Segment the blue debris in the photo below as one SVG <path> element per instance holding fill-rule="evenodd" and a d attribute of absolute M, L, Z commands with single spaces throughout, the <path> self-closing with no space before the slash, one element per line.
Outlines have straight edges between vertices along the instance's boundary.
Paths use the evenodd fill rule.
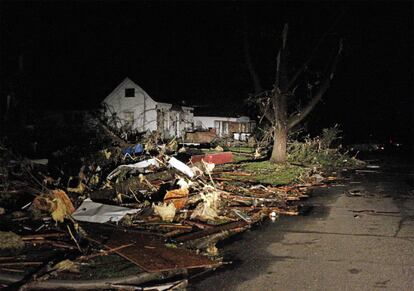
<path fill-rule="evenodd" d="M 123 152 L 124 156 L 126 154 L 131 154 L 129 155 L 136 154 L 141 154 L 143 151 L 143 147 L 142 145 L 138 143 L 138 144 L 134 145 L 136 146 L 130 147 L 126 147 L 128 148 L 123 149 Z"/>

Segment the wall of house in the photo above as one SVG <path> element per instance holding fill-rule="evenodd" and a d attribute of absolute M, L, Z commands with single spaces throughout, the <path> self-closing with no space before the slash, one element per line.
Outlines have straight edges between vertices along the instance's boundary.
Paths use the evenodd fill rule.
<path fill-rule="evenodd" d="M 156 107 L 157 109 L 157 127 L 160 132 L 161 130 L 162 137 L 165 138 L 182 137 L 187 130 L 191 130 L 193 127 L 193 108 L 189 107 L 181 106 L 174 106 L 168 103 L 162 103 L 158 102 Z"/>
<path fill-rule="evenodd" d="M 129 79 L 126 79 L 103 101 L 107 106 L 109 110 L 109 114 L 116 113 L 120 120 L 116 126 L 122 126 L 127 123 L 132 119 L 132 113 L 133 117 L 131 128 L 140 131 L 153 130 L 157 130 L 157 123 L 156 102 L 141 88 Z M 135 97 L 125 97 L 125 88 L 135 88 Z"/>
<path fill-rule="evenodd" d="M 252 128 L 251 124 L 254 123 L 249 117 L 243 116 L 238 118 L 232 117 L 221 117 L 199 116 L 194 116 L 194 124 L 195 128 L 204 128 L 202 129 L 214 128 L 216 132 L 219 137 L 233 136 L 233 133 L 238 132 L 236 133 L 243 132 L 251 132 Z"/>
<path fill-rule="evenodd" d="M 186 130 L 192 129 L 193 121 L 193 107 L 177 106 L 167 103 L 157 102 L 150 97 L 142 88 L 128 78 L 126 78 L 118 87 L 114 89 L 102 103 L 106 104 L 108 109 L 107 113 L 110 117 L 115 112 L 119 120 L 116 125 L 117 127 L 128 126 L 132 129 L 140 131 L 150 131 L 159 130 L 164 138 L 181 137 Z M 125 97 L 125 89 L 133 88 L 135 93 L 134 97 Z"/>

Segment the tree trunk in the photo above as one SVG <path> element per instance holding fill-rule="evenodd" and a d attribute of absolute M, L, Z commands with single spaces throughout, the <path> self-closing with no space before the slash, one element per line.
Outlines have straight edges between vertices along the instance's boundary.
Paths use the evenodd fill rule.
<path fill-rule="evenodd" d="M 274 141 L 273 148 L 270 160 L 270 162 L 277 163 L 284 163 L 286 162 L 287 154 L 287 127 L 282 125 L 277 126 L 275 127 L 274 134 Z"/>

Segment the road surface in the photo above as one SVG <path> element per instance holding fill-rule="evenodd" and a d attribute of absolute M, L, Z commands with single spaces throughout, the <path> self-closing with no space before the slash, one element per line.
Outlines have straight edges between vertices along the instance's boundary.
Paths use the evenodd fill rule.
<path fill-rule="evenodd" d="M 315 206 L 308 215 L 297 217 L 284 217 L 275 223 L 268 222 L 252 231 L 243 234 L 222 248 L 226 258 L 233 260 L 233 264 L 204 277 L 190 281 L 190 290 L 381 290 L 414 290 L 414 168 L 400 161 L 391 162 L 372 161 L 371 164 L 380 165 L 378 169 L 370 168 L 352 175 L 345 185 L 336 185 L 332 187 L 319 189 L 314 192 L 310 202 Z"/>

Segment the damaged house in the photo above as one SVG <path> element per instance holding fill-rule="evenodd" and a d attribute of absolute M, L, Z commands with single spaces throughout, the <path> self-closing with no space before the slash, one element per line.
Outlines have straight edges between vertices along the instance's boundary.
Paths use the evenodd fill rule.
<path fill-rule="evenodd" d="M 116 117 L 115 126 L 127 130 L 135 130 L 140 132 L 151 131 L 159 131 L 162 138 L 182 137 L 185 132 L 192 129 L 193 125 L 193 107 L 174 105 L 169 103 L 157 102 L 151 97 L 137 84 L 127 77 L 101 102 L 106 107 L 106 114 L 110 117 Z"/>
<path fill-rule="evenodd" d="M 255 121 L 246 116 L 235 117 L 215 116 L 194 116 L 194 125 L 197 130 L 214 130 L 217 136 L 222 138 L 229 137 L 238 140 L 246 141 L 253 131 L 256 125 Z"/>

